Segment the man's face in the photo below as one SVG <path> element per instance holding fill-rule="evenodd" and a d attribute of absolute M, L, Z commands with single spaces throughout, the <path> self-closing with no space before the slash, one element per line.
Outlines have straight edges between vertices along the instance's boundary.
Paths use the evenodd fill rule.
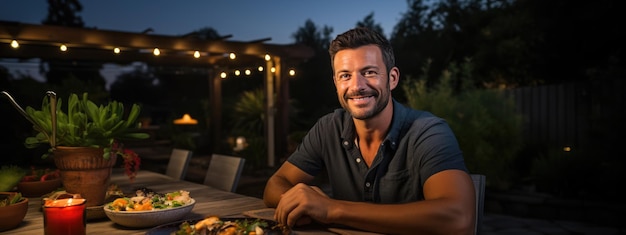
<path fill-rule="evenodd" d="M 382 111 L 389 101 L 391 96 L 391 89 L 395 88 L 395 82 L 390 88 L 390 78 L 387 73 L 380 49 L 374 45 L 368 45 L 353 49 L 342 50 L 336 53 L 333 63 L 334 73 L 334 81 L 339 101 L 343 108 L 349 112 L 354 118 L 363 120 L 371 118 L 375 116 Z"/>

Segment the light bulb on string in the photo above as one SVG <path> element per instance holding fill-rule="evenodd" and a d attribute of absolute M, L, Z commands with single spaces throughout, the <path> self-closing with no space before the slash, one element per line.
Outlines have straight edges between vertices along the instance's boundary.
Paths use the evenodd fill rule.
<path fill-rule="evenodd" d="M 11 44 L 11 47 L 15 49 L 19 48 L 20 45 L 19 44 L 16 40 L 12 40 L 10 46 Z"/>

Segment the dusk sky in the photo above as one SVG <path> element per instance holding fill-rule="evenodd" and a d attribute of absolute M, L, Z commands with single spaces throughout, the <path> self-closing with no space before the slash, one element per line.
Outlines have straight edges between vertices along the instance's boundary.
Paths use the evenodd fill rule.
<path fill-rule="evenodd" d="M 153 34 L 176 36 L 185 34 L 204 27 L 212 27 L 221 35 L 233 35 L 227 40 L 246 41 L 272 37 L 267 43 L 280 44 L 294 43 L 291 35 L 310 18 L 318 27 L 329 26 L 334 29 L 333 36 L 354 27 L 356 23 L 372 12 L 374 13 L 374 21 L 382 26 L 387 37 L 408 7 L 405 0 L 347 0 L 343 1 L 323 0 L 308 1 L 288 0 L 270 0 L 266 1 L 244 0 L 217 0 L 213 1 L 203 0 L 172 1 L 158 0 L 122 0 L 88 1 L 82 0 L 83 10 L 79 13 L 86 27 L 96 27 L 100 29 L 133 32 L 141 32 L 148 28 L 153 28 Z M 21 0 L 5 2 L 0 9 L 0 20 L 39 24 L 47 16 L 47 0 Z"/>

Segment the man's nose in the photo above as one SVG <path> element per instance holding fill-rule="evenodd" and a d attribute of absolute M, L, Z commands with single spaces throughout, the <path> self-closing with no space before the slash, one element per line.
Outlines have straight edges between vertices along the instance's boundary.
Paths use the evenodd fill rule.
<path fill-rule="evenodd" d="M 356 88 L 354 89 L 359 90 L 367 85 L 366 78 L 361 74 L 360 73 L 356 73 L 351 77 L 354 78 L 350 80 L 350 87 L 352 88 Z"/>

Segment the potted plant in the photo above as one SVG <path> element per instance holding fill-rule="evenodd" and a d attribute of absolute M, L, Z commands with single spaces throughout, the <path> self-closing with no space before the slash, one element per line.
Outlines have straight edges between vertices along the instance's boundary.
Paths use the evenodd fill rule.
<path fill-rule="evenodd" d="M 55 92 L 48 91 L 39 109 L 28 106 L 24 111 L 7 92 L 3 91 L 15 107 L 26 119 L 32 123 L 35 134 L 25 139 L 25 147 L 32 148 L 45 144 L 50 146 L 49 151 L 42 156 L 42 158 L 52 157 L 57 168 L 59 169 L 63 185 L 68 193 L 79 193 L 87 199 L 87 205 L 101 205 L 104 200 L 110 177 L 111 169 L 115 164 L 118 155 L 123 157 L 126 174 L 133 180 L 140 163 L 138 155 L 131 150 L 123 148 L 123 142 L 127 140 L 147 139 L 149 135 L 139 130 L 137 120 L 141 107 L 134 103 L 128 113 L 125 113 L 123 102 L 111 101 L 105 104 L 97 105 L 89 99 L 87 93 L 83 93 L 81 97 L 73 93 L 68 96 L 67 109 L 63 109 L 63 99 L 57 99 Z M 84 188 L 89 185 L 89 189 Z"/>
<path fill-rule="evenodd" d="M 11 192 L 0 192 L 0 233 L 14 228 L 18 226 L 22 222 L 26 215 L 28 210 L 28 205 L 29 201 L 28 198 L 22 197 L 21 193 Z"/>

